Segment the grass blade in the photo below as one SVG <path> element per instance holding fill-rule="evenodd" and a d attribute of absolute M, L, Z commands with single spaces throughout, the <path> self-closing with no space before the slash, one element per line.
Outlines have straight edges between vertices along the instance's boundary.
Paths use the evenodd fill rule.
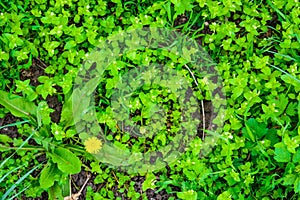
<path fill-rule="evenodd" d="M 27 186 L 19 192 L 9 199 L 7 200 L 13 200 L 27 189 L 28 189 L 30 185 Z"/>
<path fill-rule="evenodd" d="M 19 179 L 16 183 L 11 186 L 9 190 L 7 190 L 5 194 L 2 196 L 2 200 L 5 200 L 12 191 L 26 178 L 36 169 L 42 165 L 42 163 L 38 165 L 29 171 Z"/>
<path fill-rule="evenodd" d="M 0 129 L 7 128 L 5 127 L 10 127 L 23 124 L 31 121 L 29 120 L 23 120 L 25 121 L 17 122 L 13 123 L 2 126 L 0 126 Z"/>
<path fill-rule="evenodd" d="M 16 151 L 7 158 L 0 164 L 0 168 L 2 168 L 5 163 L 12 157 L 14 156 L 16 152 L 26 144 L 31 137 L 35 134 L 36 130 L 35 130 L 30 134 L 32 135 L 28 135 L 30 136 L 20 145 Z"/>
<path fill-rule="evenodd" d="M 276 69 L 290 77 L 292 79 L 299 83 L 300 83 L 300 80 L 298 79 L 294 76 L 293 76 L 285 71 L 281 69 L 280 68 L 273 65 L 269 64 L 270 66 Z"/>
<path fill-rule="evenodd" d="M 7 173 L 0 179 L 0 183 L 9 175 L 13 172 L 22 167 L 24 166 L 22 165 L 18 167 L 11 170 Z"/>

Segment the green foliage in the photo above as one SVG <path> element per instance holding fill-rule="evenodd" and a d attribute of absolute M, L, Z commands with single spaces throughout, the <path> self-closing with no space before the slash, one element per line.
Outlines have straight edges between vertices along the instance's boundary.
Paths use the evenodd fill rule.
<path fill-rule="evenodd" d="M 300 7 L 297 1 L 289 0 L 257 1 L 223 0 L 219 1 L 203 0 L 108 1 L 104 0 L 15 1 L 2 0 L 0 4 L 0 93 L 0 150 L 1 154 L 0 187 L 0 197 L 7 198 L 23 195 L 27 198 L 37 198 L 46 190 L 49 199 L 62 199 L 65 195 L 64 186 L 69 187 L 69 175 L 78 173 L 83 170 L 94 174 L 96 178 L 91 181 L 98 187 L 96 192 L 89 185 L 85 199 L 122 199 L 115 196 L 117 192 L 130 199 L 147 199 L 147 190 L 168 193 L 170 199 L 298 199 L 300 192 L 300 56 Z M 187 61 L 193 54 L 193 49 L 182 49 L 183 58 L 164 49 L 143 48 L 120 55 L 122 43 L 112 43 L 112 51 L 104 52 L 99 60 L 117 55 L 117 60 L 102 71 L 103 77 L 99 83 L 97 79 L 91 79 L 83 90 L 76 90 L 75 86 L 86 79 L 75 79 L 83 63 L 94 48 L 106 40 L 117 41 L 113 37 L 122 31 L 130 30 L 147 26 L 172 28 L 198 41 L 217 64 L 217 68 L 223 80 L 223 88 L 226 95 L 227 108 L 222 112 L 225 122 L 217 141 L 208 135 L 214 134 L 206 130 L 206 140 L 202 140 L 202 132 L 184 149 L 185 153 L 180 157 L 167 151 L 159 151 L 170 143 L 179 141 L 178 131 L 182 121 L 182 107 L 175 94 L 168 91 L 169 85 L 176 92 L 178 79 L 171 79 L 165 84 L 161 76 L 157 76 L 156 84 L 146 83 L 140 88 L 139 84 L 155 74 L 151 71 L 140 76 L 126 75 L 129 71 L 155 63 L 159 63 L 177 71 L 186 80 L 186 84 L 197 90 L 187 107 L 191 108 L 202 100 L 210 101 L 209 86 L 200 71 L 196 71 Z M 159 152 L 155 161 L 157 165 L 164 166 L 164 156 L 175 157 L 176 161 L 168 164 L 167 168 L 151 172 L 151 165 L 144 167 L 145 179 L 139 192 L 133 178 L 139 174 L 130 174 L 106 164 L 113 159 L 116 165 L 127 158 L 130 151 L 136 153 L 124 163 L 132 166 L 140 157 L 141 153 L 155 151 Z M 103 139 L 118 147 L 118 151 L 105 143 L 98 159 L 85 152 L 83 142 L 92 134 L 97 135 L 100 129 L 87 129 L 92 118 L 81 113 L 88 113 L 85 103 L 90 102 L 89 95 L 95 90 L 95 99 L 95 118 L 103 129 Z M 2 119 L 10 113 L 19 119 L 14 123 L 2 125 Z M 7 136 L 5 130 L 15 125 L 19 131 L 15 139 Z M 138 42 L 145 42 L 137 37 L 124 41 L 124 46 L 135 47 Z M 53 106 L 51 99 L 55 99 L 63 106 L 59 115 L 58 106 Z M 38 159 L 42 154 L 47 159 L 41 164 Z M 190 67 L 195 77 L 195 81 L 185 66 Z M 125 91 L 117 90 L 118 85 L 124 85 Z M 140 74 L 147 68 L 142 68 L 134 73 Z M 128 96 L 125 101 L 118 97 L 123 97 L 125 92 Z M 170 45 L 170 49 L 177 47 L 175 43 Z M 59 120 L 54 120 L 53 115 L 58 115 Z M 223 121 L 217 118 L 213 124 Z M 206 154 L 206 148 L 213 150 Z M 92 74 L 84 74 L 85 78 Z"/>
<path fill-rule="evenodd" d="M 81 163 L 79 159 L 71 152 L 69 150 L 62 148 L 56 148 L 52 154 L 49 155 L 52 157 L 52 161 L 55 163 L 57 163 L 58 169 L 65 173 L 71 174 L 75 174 L 80 172 L 81 167 Z"/>
<path fill-rule="evenodd" d="M 54 182 L 56 177 L 55 177 L 58 173 L 58 169 L 55 164 L 51 164 L 51 162 L 48 166 L 44 167 L 45 168 L 41 171 L 40 180 L 40 184 L 42 188 L 48 188 L 54 185 Z"/>
<path fill-rule="evenodd" d="M 67 184 L 62 181 L 54 185 L 55 179 L 64 177 L 66 175 L 79 173 L 81 169 L 81 162 L 77 156 L 67 149 L 62 147 L 54 147 L 62 142 L 57 142 L 54 144 L 51 140 L 44 138 L 50 136 L 49 129 L 47 130 L 51 121 L 50 114 L 53 110 L 49 108 L 46 102 L 40 102 L 39 106 L 35 106 L 34 103 L 28 101 L 25 98 L 2 91 L 0 93 L 3 97 L 0 103 L 14 115 L 17 117 L 22 117 L 27 119 L 38 129 L 39 133 L 35 131 L 23 142 L 12 141 L 7 135 L 1 135 L 1 141 L 4 145 L 1 144 L 1 151 L 6 151 L 10 149 L 9 143 L 13 143 L 17 148 L 17 150 L 22 149 L 26 150 L 28 148 L 23 147 L 32 136 L 38 144 L 43 148 L 33 147 L 29 147 L 33 150 L 39 150 L 44 152 L 50 159 L 47 164 L 41 172 L 41 175 L 39 181 L 41 189 L 53 188 L 49 190 L 49 196 L 59 197 L 62 198 L 62 193 L 54 189 L 61 185 Z M 57 141 L 61 141 L 65 135 L 63 132 L 61 127 L 54 123 L 52 123 L 52 132 Z M 33 170 L 28 172 L 11 187 L 4 195 L 4 199 L 18 186 L 19 182 L 23 181 Z M 6 160 L 2 162 L 1 167 L 2 167 L 11 159 L 14 154 L 11 154 Z M 69 138 L 70 136 L 71 129 L 66 132 Z M 9 175 L 12 171 L 5 175 L 2 179 Z M 15 124 L 21 124 L 20 122 Z M 25 125 L 24 128 L 26 130 Z M 36 169 L 36 167 L 32 169 Z"/>
<path fill-rule="evenodd" d="M 37 115 L 37 110 L 35 105 L 34 104 L 34 103 L 28 101 L 16 95 L 14 95 L 4 91 L 0 91 L 0 104 L 4 106 L 7 109 L 14 115 L 17 117 L 27 118 L 29 119 L 33 119 L 33 117 Z"/>

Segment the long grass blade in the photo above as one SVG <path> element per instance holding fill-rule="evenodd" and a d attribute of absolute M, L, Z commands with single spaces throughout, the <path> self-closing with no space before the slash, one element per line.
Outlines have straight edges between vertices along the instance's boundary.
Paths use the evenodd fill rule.
<path fill-rule="evenodd" d="M 11 170 L 7 173 L 0 179 L 0 183 L 9 175 L 13 172 L 22 167 L 24 166 L 22 165 L 20 166 L 15 168 Z"/>
<path fill-rule="evenodd" d="M 5 127 L 10 127 L 23 124 L 31 121 L 29 120 L 23 120 L 25 121 L 17 122 L 13 123 L 2 126 L 0 126 L 0 129 L 7 128 Z"/>
<path fill-rule="evenodd" d="M 38 165 L 34 167 L 34 168 L 29 171 L 24 175 L 14 184 L 10 187 L 10 190 L 9 188 L 3 196 L 2 196 L 1 200 L 5 200 L 12 191 L 26 178 L 36 169 L 42 165 L 42 163 Z"/>
<path fill-rule="evenodd" d="M 281 69 L 280 68 L 273 65 L 269 64 L 270 66 L 276 69 L 290 77 L 292 79 L 299 83 L 300 83 L 300 80 L 298 79 L 294 76 L 293 76 L 287 72 Z"/>
<path fill-rule="evenodd" d="M 30 187 L 30 185 L 27 186 L 19 192 L 12 197 L 7 200 L 13 200 L 22 193 Z"/>
<path fill-rule="evenodd" d="M 30 136 L 20 145 L 16 151 L 7 158 L 0 164 L 0 168 L 2 168 L 5 163 L 12 157 L 16 154 L 16 152 L 24 146 L 35 133 L 37 131 L 35 130 L 30 134 L 32 135 L 28 135 Z"/>

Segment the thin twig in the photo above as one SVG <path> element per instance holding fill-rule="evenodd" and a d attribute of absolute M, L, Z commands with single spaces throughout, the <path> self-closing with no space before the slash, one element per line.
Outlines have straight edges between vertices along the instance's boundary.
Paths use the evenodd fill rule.
<path fill-rule="evenodd" d="M 39 66 L 39 67 L 43 69 L 47 68 L 47 66 L 42 60 L 41 61 L 39 57 L 35 58 L 42 64 L 37 66 Z M 41 65 L 42 65 L 42 66 L 41 67 Z"/>
<path fill-rule="evenodd" d="M 64 200 L 77 200 L 81 194 L 83 190 L 88 182 L 90 178 L 90 175 L 88 175 L 86 181 L 85 182 L 82 186 L 78 193 L 74 194 L 70 193 L 70 196 L 64 198 Z"/>
<path fill-rule="evenodd" d="M 79 194 L 81 194 L 83 190 L 88 182 L 90 178 L 90 176 L 88 176 L 85 182 L 78 193 Z"/>
<path fill-rule="evenodd" d="M 204 140 L 205 135 L 204 130 L 205 132 L 205 124 L 206 122 L 205 117 L 204 102 L 202 99 L 201 102 L 202 114 L 203 118 L 202 116 L 203 120 L 203 125 L 202 136 L 202 140 Z M 201 92 L 202 92 L 194 75 L 194 74 L 186 64 L 184 66 L 187 68 L 190 73 L 192 77 L 195 82 L 195 83 L 200 91 Z"/>
<path fill-rule="evenodd" d="M 119 181 L 114 172 L 112 170 L 112 173 L 116 181 L 119 183 Z"/>

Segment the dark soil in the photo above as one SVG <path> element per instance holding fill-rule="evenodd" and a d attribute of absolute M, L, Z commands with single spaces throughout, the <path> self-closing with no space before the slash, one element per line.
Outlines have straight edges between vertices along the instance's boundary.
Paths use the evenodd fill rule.
<path fill-rule="evenodd" d="M 60 117 L 63 104 L 59 101 L 57 96 L 48 96 L 46 99 L 47 102 L 49 107 L 50 108 L 54 110 L 55 111 L 51 113 L 50 116 L 53 122 L 58 123 L 60 121 Z M 56 90 L 61 89 L 57 87 Z"/>
<path fill-rule="evenodd" d="M 163 190 L 157 193 L 157 189 L 147 189 L 146 192 L 147 198 L 150 200 L 161 200 L 168 199 L 173 196 L 173 195 L 165 193 L 167 192 Z M 142 186 L 143 182 L 145 181 L 145 177 L 143 176 L 135 176 L 137 177 L 133 177 L 132 180 L 133 181 L 136 183 L 134 187 L 135 187 L 135 191 L 141 194 L 143 193 Z"/>
<path fill-rule="evenodd" d="M 186 24 L 184 23 L 188 22 L 188 17 L 184 15 L 179 15 L 174 22 L 174 25 L 175 27 L 181 25 Z"/>
<path fill-rule="evenodd" d="M 32 61 L 32 65 L 29 69 L 21 71 L 20 78 L 23 81 L 29 79 L 30 79 L 30 85 L 35 86 L 35 87 L 41 84 L 38 80 L 39 77 L 42 76 L 47 76 L 47 75 L 44 71 L 44 69 L 48 66 L 39 58 L 33 58 Z M 54 112 L 50 114 L 50 116 L 53 122 L 58 123 L 60 119 L 60 116 L 62 107 L 62 103 L 59 101 L 57 96 L 48 96 L 46 99 L 47 102 L 50 108 L 54 109 Z M 60 93 L 62 90 L 60 87 L 56 86 L 55 85 L 55 89 Z"/>
<path fill-rule="evenodd" d="M 94 192 L 98 192 L 104 185 L 104 184 L 93 184 L 95 177 L 96 179 L 96 175 L 89 175 L 84 171 L 79 172 L 81 173 L 72 176 L 72 194 L 76 194 L 81 188 L 84 184 L 87 178 L 87 176 L 91 176 L 86 186 L 83 190 L 81 195 L 78 200 L 85 200 L 86 192 L 86 188 L 87 186 L 91 186 Z M 145 176 L 136 176 L 131 179 L 131 181 L 135 182 L 134 188 L 137 193 L 142 194 L 146 194 L 147 198 L 153 200 L 161 200 L 168 199 L 174 195 L 167 194 L 165 190 L 163 190 L 157 193 L 156 190 L 148 189 L 145 193 L 142 189 L 142 185 L 145 180 Z M 126 192 L 124 193 L 120 193 L 117 185 L 116 185 L 112 187 L 112 192 L 113 190 L 115 198 L 119 197 L 123 200 L 130 200 L 130 199 L 126 197 Z"/>
<path fill-rule="evenodd" d="M 4 134 L 10 137 L 11 138 L 15 138 L 20 137 L 20 133 L 19 135 L 18 130 L 16 126 L 9 126 L 11 127 L 7 127 L 0 129 L 0 134 Z M 16 122 L 18 118 L 14 117 L 12 114 L 8 113 L 5 117 L 0 119 L 0 126 L 3 126 L 11 124 Z"/>
<path fill-rule="evenodd" d="M 35 86 L 37 86 L 41 83 L 38 81 L 38 77 L 46 75 L 44 71 L 44 70 L 47 66 L 46 65 L 43 61 L 38 58 L 33 58 L 32 61 L 32 66 L 28 69 L 27 70 L 23 69 L 20 74 L 20 80 L 24 81 L 25 80 L 30 79 L 30 85 Z"/>
<path fill-rule="evenodd" d="M 18 130 L 16 126 L 9 126 L 11 127 L 7 127 L 0 129 L 0 134 L 4 134 L 10 137 L 11 138 L 18 138 L 22 136 L 18 133 Z M 18 118 L 14 117 L 12 114 L 8 113 L 5 117 L 0 119 L 0 126 L 3 126 L 11 124 L 17 122 Z M 22 199 L 31 200 L 44 200 L 48 199 L 47 193 L 44 192 L 42 195 L 42 197 L 36 198 L 28 198 L 22 197 Z M 42 156 L 37 159 L 41 162 L 42 162 L 45 160 L 45 156 Z M 2 158 L 2 154 L 0 154 L 0 161 L 1 161 L 5 158 Z M 38 173 L 39 172 L 35 171 L 36 175 L 38 175 Z M 15 200 L 19 199 L 17 198 L 15 198 Z M 34 177 L 34 174 L 33 175 Z"/>

